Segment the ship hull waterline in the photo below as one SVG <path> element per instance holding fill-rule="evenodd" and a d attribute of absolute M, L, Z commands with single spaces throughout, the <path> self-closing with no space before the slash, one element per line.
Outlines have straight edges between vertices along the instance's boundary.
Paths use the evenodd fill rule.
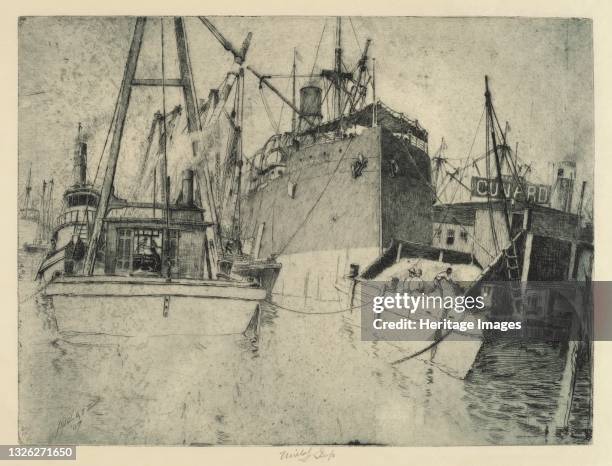
<path fill-rule="evenodd" d="M 147 278 L 94 276 L 90 277 L 61 277 L 48 284 L 44 293 L 51 301 L 54 317 L 60 334 L 67 337 L 94 335 L 114 337 L 145 337 L 179 335 L 210 337 L 236 335 L 242 334 L 257 338 L 260 304 L 265 298 L 265 290 L 247 285 L 228 282 L 193 280 L 173 280 L 169 282 L 159 278 Z"/>

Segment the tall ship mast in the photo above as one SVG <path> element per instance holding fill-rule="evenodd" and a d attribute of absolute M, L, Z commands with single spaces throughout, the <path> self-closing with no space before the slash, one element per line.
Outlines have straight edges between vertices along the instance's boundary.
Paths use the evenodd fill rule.
<path fill-rule="evenodd" d="M 39 211 L 34 205 L 32 195 L 32 186 L 31 182 L 32 168 L 30 164 L 28 173 L 28 177 L 22 202 L 19 211 L 20 219 L 25 220 L 38 221 L 39 215 Z"/>
<path fill-rule="evenodd" d="M 32 167 L 30 163 L 27 180 L 23 193 L 19 199 L 19 238 L 18 238 L 20 246 L 24 246 L 33 242 L 36 238 L 40 213 L 33 195 L 32 192 Z"/>
<path fill-rule="evenodd" d="M 336 18 L 334 58 L 331 67 L 304 76 L 299 91 L 299 103 L 283 95 L 274 84 L 273 76 L 246 66 L 259 80 L 261 88 L 273 93 L 293 110 L 295 117 L 291 130 L 275 132 L 250 159 L 247 169 L 247 187 L 241 201 L 242 235 L 245 248 L 255 257 L 276 257 L 284 265 L 274 291 L 286 295 L 334 299 L 336 292 L 333 285 L 339 277 L 347 274 L 352 266 L 369 265 L 394 239 L 429 244 L 432 237 L 432 206 L 434 198 L 430 188 L 431 172 L 428 151 L 428 132 L 418 121 L 388 107 L 376 97 L 375 66 L 369 55 L 371 40 L 366 40 L 357 63 L 346 64 L 342 38 L 343 18 Z M 292 70 L 294 82 L 297 73 Z"/>
<path fill-rule="evenodd" d="M 32 194 L 32 183 L 31 176 L 32 169 L 30 165 L 28 173 L 28 177 L 22 202 L 19 210 L 20 230 L 20 238 L 24 252 L 37 253 L 45 251 L 49 246 L 49 242 L 51 231 L 53 224 L 53 188 L 54 184 L 53 180 L 43 180 L 37 204 Z"/>

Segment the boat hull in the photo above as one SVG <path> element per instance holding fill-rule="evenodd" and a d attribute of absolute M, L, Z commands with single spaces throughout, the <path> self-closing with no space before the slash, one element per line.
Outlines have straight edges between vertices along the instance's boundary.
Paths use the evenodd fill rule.
<path fill-rule="evenodd" d="M 265 298 L 265 290 L 226 282 L 221 283 L 183 280 L 170 282 L 160 279 L 137 280 L 130 277 L 125 278 L 93 277 L 85 279 L 81 277 L 62 277 L 51 282 L 45 289 L 45 295 L 50 298 L 58 330 L 62 335 L 86 334 L 129 337 L 175 335 L 219 336 L 245 333 L 249 331 L 256 333 L 260 302 Z"/>
<path fill-rule="evenodd" d="M 400 368 L 410 362 L 416 360 L 431 365 L 456 378 L 463 379 L 467 376 L 476 360 L 483 343 L 482 332 L 477 330 L 467 332 L 455 331 L 445 331 L 437 332 L 432 330 L 428 338 L 423 338 L 417 341 L 397 341 L 377 340 L 376 352 L 378 357 L 388 363 Z M 361 307 L 362 303 L 360 298 L 365 286 L 367 295 L 379 294 L 374 291 L 375 286 L 368 282 L 347 278 L 336 283 L 335 287 L 337 291 L 340 305 L 344 309 L 349 310 L 347 317 L 351 325 L 361 328 L 362 323 Z M 443 312 L 426 311 L 428 319 L 440 321 L 444 318 Z M 461 317 L 462 321 L 476 321 L 475 315 L 465 312 Z"/>

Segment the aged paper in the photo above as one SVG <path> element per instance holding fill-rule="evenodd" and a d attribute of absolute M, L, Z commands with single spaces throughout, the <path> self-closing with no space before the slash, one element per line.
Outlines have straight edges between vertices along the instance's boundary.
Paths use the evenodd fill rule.
<path fill-rule="evenodd" d="M 19 280 L 18 337 L 14 318 L 4 326 L 19 364 L 19 388 L 14 387 L 14 425 L 6 427 L 9 443 L 103 445 L 79 448 L 79 457 L 125 458 L 123 445 L 161 446 L 276 445 L 280 447 L 236 451 L 250 461 L 352 461 L 365 455 L 372 461 L 404 461 L 408 450 L 393 447 L 472 446 L 460 451 L 498 455 L 510 464 L 526 456 L 563 463 L 557 445 L 573 444 L 596 464 L 608 417 L 600 414 L 608 341 L 577 347 L 492 339 L 486 331 L 467 344 L 417 342 L 366 342 L 360 330 L 359 296 L 368 281 L 410 287 L 478 281 L 488 266 L 513 268 L 511 246 L 524 280 L 605 280 L 603 230 L 606 192 L 599 189 L 606 117 L 603 56 L 604 11 L 452 10 L 441 10 L 420 12 L 343 13 L 319 11 L 256 12 L 256 17 L 223 16 L 191 10 L 183 17 L 96 16 L 106 12 L 78 10 L 83 16 L 48 16 L 52 12 L 24 11 L 12 26 L 17 36 L 17 125 L 19 162 L 16 189 L 19 230 L 6 242 L 19 248 L 15 269 Z M 208 460 L 227 449 L 168 449 L 173 455 Z M 451 463 L 459 457 L 446 448 L 417 449 L 418 456 Z M 129 449 L 137 464 L 158 449 Z M 351 445 L 383 445 L 388 448 L 355 448 Z"/>

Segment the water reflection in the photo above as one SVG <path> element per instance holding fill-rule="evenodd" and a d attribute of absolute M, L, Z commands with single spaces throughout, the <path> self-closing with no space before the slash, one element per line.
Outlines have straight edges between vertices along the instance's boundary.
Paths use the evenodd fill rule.
<path fill-rule="evenodd" d="M 336 312 L 339 303 L 283 302 L 281 306 L 263 305 L 261 319 L 261 335 L 256 344 L 245 338 L 168 336 L 142 339 L 128 338 L 93 341 L 87 338 L 67 338 L 57 333 L 50 304 L 39 296 L 27 272 L 20 273 L 20 323 L 19 408 L 21 441 L 36 443 L 200 445 L 219 444 L 370 444 L 407 445 L 504 444 L 583 443 L 590 439 L 591 411 L 589 364 L 583 364 L 576 386 L 575 408 L 571 418 L 571 435 L 561 440 L 555 437 L 552 423 L 564 360 L 560 349 L 540 343 L 527 346 L 508 341 L 486 342 L 471 375 L 462 382 L 417 359 L 392 367 L 383 358 L 385 342 L 361 342 L 359 329 L 344 314 Z"/>

